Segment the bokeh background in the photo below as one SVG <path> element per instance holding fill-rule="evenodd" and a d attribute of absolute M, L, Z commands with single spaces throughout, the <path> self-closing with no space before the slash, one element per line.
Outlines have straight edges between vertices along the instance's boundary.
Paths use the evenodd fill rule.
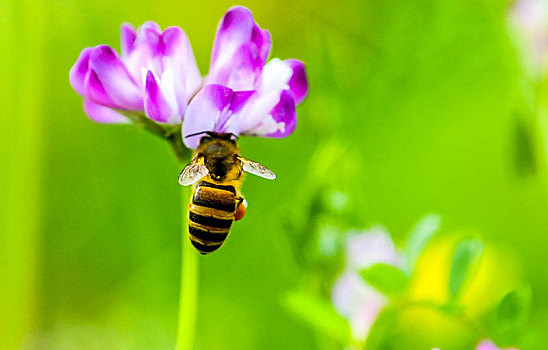
<path fill-rule="evenodd" d="M 546 161 L 537 121 L 528 111 L 530 91 L 524 82 L 520 56 L 508 30 L 508 2 L 495 0 L 292 1 L 243 1 L 261 27 L 269 29 L 273 39 L 272 57 L 299 58 L 306 62 L 310 88 L 308 99 L 298 108 L 298 127 L 288 139 L 241 138 L 242 154 L 275 170 L 279 179 L 272 182 L 249 176 L 243 189 L 250 206 L 246 218 L 235 225 L 226 244 L 219 252 L 200 258 L 197 349 L 314 349 L 319 347 L 314 331 L 284 307 L 283 295 L 302 282 L 297 256 L 309 254 L 310 246 L 292 251 L 287 223 L 306 212 L 304 204 L 323 184 L 346 191 L 353 214 L 347 226 L 359 229 L 382 223 L 399 246 L 414 223 L 425 214 L 435 212 L 443 218 L 443 234 L 472 229 L 499 252 L 494 264 L 498 278 L 505 279 L 507 264 L 511 275 L 529 283 L 534 295 L 529 327 L 536 332 L 530 349 L 548 343 L 548 213 Z M 179 25 L 187 32 L 202 73 L 206 73 L 216 25 L 226 10 L 237 3 L 226 1 L 168 1 L 0 0 L 0 36 L 3 48 L 0 102 L 1 194 L 0 199 L 0 348 L 5 349 L 168 349 L 175 345 L 178 307 L 182 205 L 177 177 L 181 169 L 166 143 L 136 127 L 96 125 L 82 112 L 81 99 L 70 87 L 67 74 L 82 48 L 104 43 L 119 49 L 119 28 L 122 21 L 137 25 L 152 19 L 162 26 Z"/>

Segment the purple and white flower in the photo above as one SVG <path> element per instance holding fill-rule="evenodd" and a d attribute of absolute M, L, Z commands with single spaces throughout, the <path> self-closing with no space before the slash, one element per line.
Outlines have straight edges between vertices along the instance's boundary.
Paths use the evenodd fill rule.
<path fill-rule="evenodd" d="M 354 339 L 360 341 L 364 341 L 371 327 L 384 307 L 388 304 L 388 298 L 364 281 L 360 275 L 360 270 L 378 263 L 388 264 L 399 267 L 403 266 L 403 259 L 397 251 L 389 235 L 383 227 L 378 226 L 361 233 L 350 234 L 346 240 L 345 249 L 346 261 L 344 271 L 337 279 L 332 290 L 331 298 L 334 306 L 339 313 L 349 321 Z"/>
<path fill-rule="evenodd" d="M 250 10 L 238 6 L 229 10 L 219 24 L 212 52 L 209 75 L 205 78 L 205 85 L 190 102 L 182 128 L 183 139 L 188 148 L 194 148 L 199 144 L 200 135 L 189 137 L 186 136 L 204 131 L 271 137 L 285 137 L 292 133 L 296 125 L 296 113 L 295 108 L 306 96 L 308 89 L 307 80 L 303 63 L 297 60 L 285 60 L 273 59 L 266 63 L 271 47 L 270 33 L 256 25 Z"/>
<path fill-rule="evenodd" d="M 128 24 L 123 24 L 121 29 L 122 45 L 122 52 L 121 56 L 111 47 L 104 45 L 84 49 L 70 72 L 70 82 L 75 91 L 84 97 L 84 110 L 91 119 L 104 123 L 121 123 L 130 121 L 118 111 L 131 111 L 145 114 L 155 122 L 180 125 L 189 100 L 199 87 L 202 80 L 188 39 L 185 33 L 179 27 L 169 27 L 163 32 L 155 22 L 147 22 L 135 30 Z"/>
<path fill-rule="evenodd" d="M 185 136 L 204 131 L 224 132 L 269 137 L 286 137 L 294 130 L 296 123 L 296 107 L 305 97 L 309 89 L 303 63 L 294 59 L 285 60 L 273 59 L 267 62 L 271 47 L 270 33 L 256 24 L 250 11 L 244 7 L 238 6 L 229 9 L 219 24 L 212 51 L 209 74 L 203 79 L 198 69 L 189 40 L 183 30 L 177 27 L 169 27 L 163 32 L 155 22 L 147 22 L 136 30 L 128 24 L 124 24 L 121 31 L 122 45 L 121 55 L 106 44 L 84 49 L 70 71 L 70 82 L 75 91 L 84 97 L 84 110 L 91 119 L 103 123 L 120 123 L 129 122 L 123 111 L 144 114 L 154 122 L 166 124 L 183 124 L 182 133 L 186 146 L 193 149 L 197 146 L 200 136 L 184 138 Z"/>

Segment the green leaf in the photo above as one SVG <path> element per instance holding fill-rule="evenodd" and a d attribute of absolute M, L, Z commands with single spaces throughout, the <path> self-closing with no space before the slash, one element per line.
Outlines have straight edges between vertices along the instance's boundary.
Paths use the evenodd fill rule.
<path fill-rule="evenodd" d="M 411 231 L 406 241 L 404 248 L 405 263 L 408 274 L 412 272 L 419 257 L 426 246 L 439 230 L 441 226 L 441 216 L 434 214 L 429 214 L 420 219 Z"/>
<path fill-rule="evenodd" d="M 528 316 L 532 297 L 532 292 L 530 287 L 528 285 L 512 291 L 505 295 L 505 296 L 501 301 L 497 309 L 497 323 L 501 326 L 512 326 L 517 325 L 525 320 Z"/>
<path fill-rule="evenodd" d="M 319 332 L 323 334 L 327 335 L 344 346 L 349 345 L 351 338 L 351 330 L 349 324 L 342 316 L 338 314 L 329 301 L 317 297 L 299 290 L 287 293 L 283 301 L 284 306 L 293 313 Z"/>
<path fill-rule="evenodd" d="M 456 298 L 464 283 L 471 267 L 479 258 L 483 250 L 483 243 L 477 239 L 468 238 L 460 241 L 455 247 L 451 269 L 449 284 L 449 288 L 452 298 Z"/>
<path fill-rule="evenodd" d="M 389 306 L 384 308 L 374 322 L 370 329 L 366 339 L 365 350 L 384 349 L 389 348 L 390 336 L 394 324 L 397 319 L 399 312 L 398 308 L 393 306 Z"/>
<path fill-rule="evenodd" d="M 372 265 L 368 268 L 361 270 L 360 273 L 365 282 L 369 284 L 384 294 L 392 296 L 400 294 L 404 291 L 408 284 L 408 278 L 406 274 L 395 266 L 380 263 Z"/>

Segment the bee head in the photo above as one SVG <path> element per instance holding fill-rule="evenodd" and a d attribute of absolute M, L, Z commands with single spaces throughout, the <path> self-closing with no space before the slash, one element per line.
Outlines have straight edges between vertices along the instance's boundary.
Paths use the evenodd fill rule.
<path fill-rule="evenodd" d="M 200 146 L 217 139 L 227 141 L 236 146 L 236 142 L 238 138 L 239 137 L 235 134 L 231 133 L 219 133 L 211 131 L 203 131 L 201 132 L 195 133 L 185 136 L 185 138 L 186 138 L 203 134 L 205 135 L 200 138 Z"/>

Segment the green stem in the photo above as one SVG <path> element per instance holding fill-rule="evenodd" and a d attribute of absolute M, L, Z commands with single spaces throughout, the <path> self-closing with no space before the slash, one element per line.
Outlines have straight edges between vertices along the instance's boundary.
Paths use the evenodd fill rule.
<path fill-rule="evenodd" d="M 181 191 L 182 209 L 181 207 L 182 221 L 182 259 L 180 283 L 179 310 L 176 350 L 192 350 L 194 347 L 197 311 L 198 269 L 198 254 L 190 242 L 187 236 L 188 217 L 186 208 L 190 194 L 190 187 L 182 187 Z M 156 123 L 140 113 L 120 110 L 119 112 L 125 115 L 134 122 L 148 131 L 168 141 L 170 144 L 175 155 L 182 166 L 186 165 L 190 159 L 191 153 L 189 149 L 184 146 L 181 135 L 181 125 L 164 125 Z"/>
<path fill-rule="evenodd" d="M 198 274 L 198 254 L 190 242 L 187 236 L 187 213 L 186 208 L 190 193 L 189 187 L 182 187 L 181 193 L 181 197 L 183 205 L 182 211 L 182 225 L 184 233 L 182 239 L 182 255 L 181 278 L 179 313 L 179 319 L 176 350 L 189 350 L 194 348 L 196 323 L 197 306 Z"/>

